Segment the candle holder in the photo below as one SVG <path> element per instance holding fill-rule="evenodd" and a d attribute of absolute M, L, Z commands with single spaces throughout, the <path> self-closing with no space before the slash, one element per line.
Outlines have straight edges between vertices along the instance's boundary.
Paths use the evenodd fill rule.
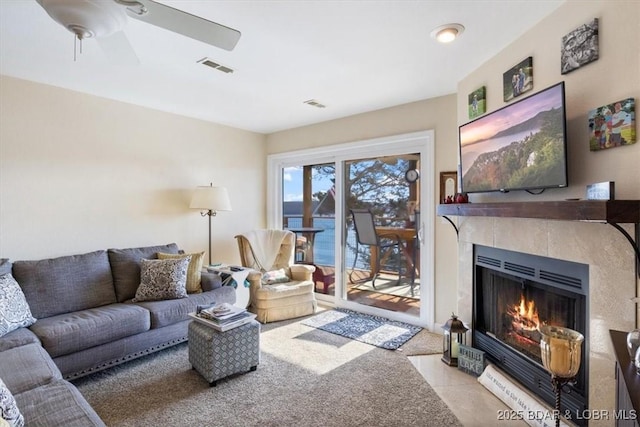
<path fill-rule="evenodd" d="M 443 355 L 441 359 L 443 362 L 450 366 L 458 366 L 459 346 L 462 345 L 466 345 L 466 333 L 468 330 L 453 312 L 452 317 L 442 326 L 443 332 Z"/>
<path fill-rule="evenodd" d="M 547 325 L 539 326 L 541 337 L 540 345 L 542 362 L 545 368 L 551 375 L 551 379 L 555 395 L 555 415 L 556 427 L 560 426 L 561 396 L 562 388 L 567 384 L 575 382 L 575 377 L 579 370 L 581 362 L 581 346 L 584 340 L 584 336 L 578 332 L 567 328 Z"/>

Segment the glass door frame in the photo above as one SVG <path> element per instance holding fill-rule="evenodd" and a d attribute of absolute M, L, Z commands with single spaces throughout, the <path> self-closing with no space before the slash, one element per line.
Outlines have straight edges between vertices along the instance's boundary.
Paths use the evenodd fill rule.
<path fill-rule="evenodd" d="M 335 171 L 336 211 L 335 266 L 336 272 L 335 285 L 335 296 L 316 294 L 317 300 L 340 307 L 356 310 L 364 313 L 384 316 L 393 320 L 403 321 L 432 329 L 435 323 L 435 264 L 434 260 L 435 182 L 435 143 L 433 130 L 429 130 L 392 136 L 268 155 L 267 160 L 267 227 L 282 229 L 282 214 L 283 198 L 282 173 L 285 168 L 328 163 L 334 163 L 336 167 Z M 399 155 L 420 153 L 419 171 L 420 175 L 421 231 L 420 269 L 421 273 L 420 284 L 421 290 L 420 317 L 363 305 L 347 300 L 344 279 L 343 252 L 346 242 L 344 187 L 344 165 L 345 161 L 380 156 Z"/>

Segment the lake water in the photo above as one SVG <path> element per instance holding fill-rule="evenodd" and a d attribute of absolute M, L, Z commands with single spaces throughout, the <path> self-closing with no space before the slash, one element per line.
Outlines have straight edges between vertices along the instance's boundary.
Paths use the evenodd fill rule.
<path fill-rule="evenodd" d="M 324 217 L 314 217 L 314 227 L 326 230 L 316 234 L 314 247 L 314 261 L 316 264 L 333 266 L 335 262 L 335 240 L 336 236 L 335 229 L 335 219 L 332 217 L 322 218 Z M 302 218 L 298 217 L 290 217 L 288 221 L 289 227 L 301 227 L 302 223 Z M 350 229 L 347 239 L 351 246 L 355 247 L 356 239 L 354 230 Z M 350 251 L 347 254 L 346 264 L 349 268 L 353 265 L 354 253 Z M 358 262 L 358 267 L 365 267 Z"/>

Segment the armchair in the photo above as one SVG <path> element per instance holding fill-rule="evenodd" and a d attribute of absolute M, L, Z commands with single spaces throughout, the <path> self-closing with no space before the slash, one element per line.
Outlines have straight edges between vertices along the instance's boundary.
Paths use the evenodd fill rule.
<path fill-rule="evenodd" d="M 249 273 L 248 279 L 250 283 L 250 303 L 249 310 L 257 315 L 258 322 L 265 323 L 299 317 L 315 313 L 317 308 L 317 302 L 315 298 L 315 286 L 312 277 L 315 267 L 311 265 L 294 264 L 294 257 L 296 242 L 295 234 L 287 230 L 253 230 L 236 236 L 238 244 L 242 266 L 251 268 L 260 272 Z M 286 275 L 287 280 L 269 284 L 263 280 L 263 273 L 281 271 Z"/>

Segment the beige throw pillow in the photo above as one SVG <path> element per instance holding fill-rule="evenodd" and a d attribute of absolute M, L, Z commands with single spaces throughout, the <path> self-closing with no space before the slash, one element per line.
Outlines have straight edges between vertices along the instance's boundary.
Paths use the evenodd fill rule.
<path fill-rule="evenodd" d="M 205 251 L 197 253 L 179 254 L 157 253 L 158 259 L 181 259 L 191 257 L 191 260 L 188 266 L 187 275 L 186 289 L 188 293 L 198 293 L 202 292 L 201 283 L 201 273 L 203 266 L 204 257 Z"/>

